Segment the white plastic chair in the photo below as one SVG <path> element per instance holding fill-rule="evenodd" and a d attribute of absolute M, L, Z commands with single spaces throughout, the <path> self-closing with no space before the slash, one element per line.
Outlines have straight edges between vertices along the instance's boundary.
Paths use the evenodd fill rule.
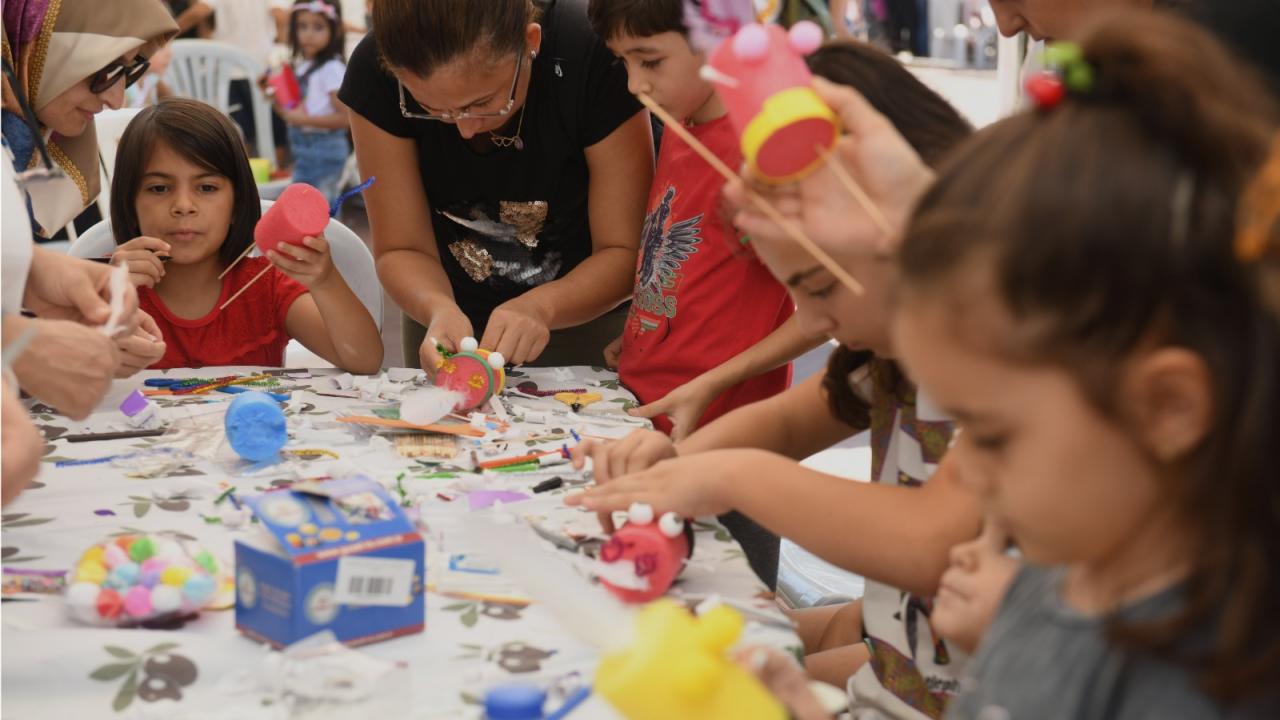
<path fill-rule="evenodd" d="M 331 219 L 325 231 L 325 236 L 329 241 L 334 264 L 354 293 L 368 310 L 380 332 L 382 326 L 383 292 L 377 276 L 373 256 L 361 238 L 353 231 L 335 219 Z M 84 258 L 99 258 L 109 256 L 116 246 L 109 218 L 94 225 L 73 241 L 67 253 L 73 256 Z M 264 213 L 275 201 L 263 200 L 262 204 Z M 251 254 L 256 256 L 260 253 L 255 249 Z"/>
<path fill-rule="evenodd" d="M 143 108 L 123 108 L 115 110 L 105 110 L 95 115 L 95 125 L 98 142 L 101 170 L 101 190 L 97 201 L 103 218 L 110 217 L 110 187 L 115 168 L 118 146 L 125 130 L 131 121 L 141 112 Z"/>
<path fill-rule="evenodd" d="M 275 147 L 271 129 L 271 108 L 256 80 L 267 70 L 245 52 L 230 44 L 208 40 L 185 39 L 172 42 L 173 58 L 165 76 L 166 81 L 177 95 L 196 99 L 211 105 L 227 115 L 233 110 L 230 101 L 230 84 L 233 79 L 245 78 L 249 81 L 256 138 L 256 156 L 268 159 L 275 167 Z"/>

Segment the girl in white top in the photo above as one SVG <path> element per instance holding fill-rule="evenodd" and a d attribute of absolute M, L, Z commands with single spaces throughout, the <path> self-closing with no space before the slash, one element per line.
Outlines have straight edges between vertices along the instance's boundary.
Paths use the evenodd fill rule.
<path fill-rule="evenodd" d="M 345 108 L 337 97 L 346 69 L 343 57 L 345 40 L 340 5 L 336 0 L 297 0 L 290 11 L 289 42 L 303 101 L 292 107 L 284 107 L 276 100 L 276 111 L 289 126 L 289 143 L 294 159 L 293 180 L 315 186 L 332 202 L 340 191 L 338 184 L 350 151 L 346 135 L 347 119 Z"/>

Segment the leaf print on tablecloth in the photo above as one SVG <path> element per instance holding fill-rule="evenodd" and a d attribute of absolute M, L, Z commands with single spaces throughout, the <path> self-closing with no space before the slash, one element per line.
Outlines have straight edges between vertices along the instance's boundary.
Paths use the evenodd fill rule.
<path fill-rule="evenodd" d="M 542 669 L 542 662 L 552 657 L 556 651 L 548 651 L 516 641 L 505 643 L 497 649 L 496 656 L 491 654 L 491 658 L 501 667 L 510 673 L 517 674 L 537 672 Z"/>
<path fill-rule="evenodd" d="M 136 654 L 125 648 L 117 646 L 104 646 L 104 650 L 116 660 L 98 667 L 89 674 L 90 679 L 102 682 L 112 682 L 121 677 L 126 677 L 113 698 L 112 707 L 115 712 L 121 712 L 129 707 L 135 699 L 145 702 L 154 702 L 165 699 L 179 701 L 182 697 L 181 688 L 193 685 L 198 677 L 198 667 L 188 658 L 170 652 L 178 647 L 178 643 L 162 643 Z"/>
<path fill-rule="evenodd" d="M 6 528 L 13 528 L 26 527 L 44 524 L 52 521 L 56 518 L 49 517 L 47 518 L 31 517 L 26 513 L 20 513 L 0 516 L 0 523 Z"/>
<path fill-rule="evenodd" d="M 119 503 L 122 505 L 132 505 L 135 517 L 140 518 L 144 517 L 153 505 L 163 510 L 171 512 L 184 512 L 190 509 L 190 500 L 197 499 L 195 495 L 185 492 L 181 492 L 164 497 L 153 497 L 129 496 L 130 502 Z"/>
<path fill-rule="evenodd" d="M 20 552 L 19 548 L 10 546 L 5 546 L 0 551 L 0 560 L 7 564 L 30 562 L 43 559 L 43 556 L 31 556 L 23 557 L 19 556 Z"/>
<path fill-rule="evenodd" d="M 42 435 L 46 441 L 53 441 L 59 439 L 67 432 L 68 428 L 64 427 L 51 425 L 37 424 L 36 427 L 41 431 Z"/>
<path fill-rule="evenodd" d="M 459 619 L 463 626 L 469 628 L 474 627 L 482 615 L 491 619 L 504 621 L 519 620 L 522 616 L 522 606 L 496 602 L 482 601 L 480 602 L 461 602 L 448 605 L 443 608 L 446 612 L 460 612 Z"/>

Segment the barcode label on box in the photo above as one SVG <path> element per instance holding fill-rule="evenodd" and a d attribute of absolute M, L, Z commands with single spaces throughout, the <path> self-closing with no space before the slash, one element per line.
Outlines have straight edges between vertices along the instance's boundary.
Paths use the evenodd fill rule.
<path fill-rule="evenodd" d="M 408 605 L 412 599 L 411 593 L 415 564 L 411 559 L 344 557 L 339 559 L 336 580 L 335 602 L 347 605 L 373 605 L 402 607 Z"/>

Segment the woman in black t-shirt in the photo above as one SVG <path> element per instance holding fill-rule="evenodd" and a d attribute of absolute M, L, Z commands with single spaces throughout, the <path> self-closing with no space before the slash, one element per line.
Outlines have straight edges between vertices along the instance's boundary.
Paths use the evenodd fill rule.
<path fill-rule="evenodd" d="M 627 89 L 625 72 L 586 23 L 585 0 L 483 0 L 380 0 L 373 5 L 373 32 L 353 52 L 339 98 L 352 109 L 351 124 L 362 175 L 378 177 L 366 195 L 380 280 L 405 313 L 405 360 L 433 371 L 438 354 L 431 338 L 452 351 L 465 336 L 479 337 L 481 346 L 501 352 L 509 363 L 599 364 L 602 348 L 620 332 L 625 313 L 611 312 L 629 296 L 653 164 L 649 119 Z"/>

